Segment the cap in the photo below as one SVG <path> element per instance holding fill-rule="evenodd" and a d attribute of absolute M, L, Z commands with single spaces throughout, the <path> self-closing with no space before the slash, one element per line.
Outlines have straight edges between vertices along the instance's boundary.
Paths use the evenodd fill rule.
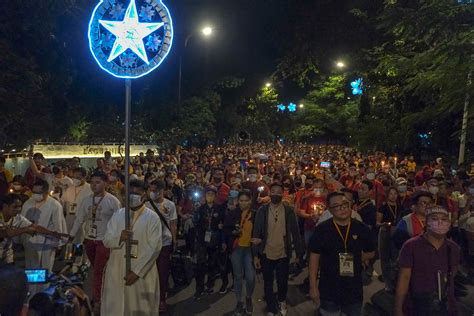
<path fill-rule="evenodd" d="M 442 159 L 443 158 L 439 157 L 436 159 L 436 163 L 440 164 L 442 160 Z"/>
<path fill-rule="evenodd" d="M 407 180 L 405 178 L 401 177 L 400 177 L 396 179 L 396 184 L 399 185 L 405 185 L 407 184 Z"/>
<path fill-rule="evenodd" d="M 205 193 L 209 192 L 213 192 L 217 194 L 217 188 L 215 186 L 209 185 L 210 186 L 206 186 L 205 191 Z"/>
<path fill-rule="evenodd" d="M 440 177 L 444 177 L 444 174 L 442 170 L 440 169 L 435 169 L 433 173 L 433 177 L 437 178 Z"/>
<path fill-rule="evenodd" d="M 443 207 L 439 206 L 433 206 L 426 209 L 426 216 L 428 217 L 429 215 L 436 214 L 443 214 L 448 215 L 448 211 Z"/>

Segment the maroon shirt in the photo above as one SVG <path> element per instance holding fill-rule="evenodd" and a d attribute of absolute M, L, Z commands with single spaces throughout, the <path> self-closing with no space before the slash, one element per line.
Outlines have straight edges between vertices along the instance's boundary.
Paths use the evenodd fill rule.
<path fill-rule="evenodd" d="M 411 268 L 411 276 L 409 290 L 409 296 L 424 293 L 437 293 L 438 284 L 437 279 L 437 275 L 438 271 L 442 271 L 445 276 L 448 271 L 448 246 L 450 249 L 450 262 L 452 274 L 451 280 L 449 280 L 448 303 L 450 315 L 454 315 L 456 308 L 456 302 L 454 294 L 454 284 L 453 280 L 454 276 L 454 271 L 460 264 L 460 247 L 453 241 L 446 239 L 443 245 L 438 250 L 422 235 L 409 239 L 402 247 L 399 258 L 399 263 L 401 268 Z M 405 307 L 407 310 L 407 314 L 411 315 L 410 310 L 410 304 L 408 299 Z"/>

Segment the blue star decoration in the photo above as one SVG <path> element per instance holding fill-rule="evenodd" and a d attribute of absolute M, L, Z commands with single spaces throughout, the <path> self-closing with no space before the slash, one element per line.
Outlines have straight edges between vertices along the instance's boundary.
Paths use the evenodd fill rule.
<path fill-rule="evenodd" d="M 94 10 L 89 25 L 89 46 L 94 58 L 102 69 L 119 78 L 138 78 L 149 73 L 158 67 L 168 55 L 172 47 L 173 33 L 173 27 L 171 18 L 168 8 L 159 0 L 101 0 Z"/>
<path fill-rule="evenodd" d="M 296 104 L 292 103 L 291 102 L 288 106 L 288 111 L 291 112 L 296 112 Z"/>
<path fill-rule="evenodd" d="M 282 104 L 279 104 L 277 105 L 278 111 L 283 112 L 285 111 L 286 107 L 286 106 Z"/>
<path fill-rule="evenodd" d="M 123 53 L 128 49 L 130 49 L 142 60 L 147 64 L 149 63 L 143 42 L 143 38 L 154 32 L 163 26 L 165 23 L 141 23 L 139 22 L 135 0 L 131 0 L 131 1 L 125 13 L 124 20 L 122 21 L 112 21 L 98 20 L 101 25 L 115 36 L 117 37 L 109 55 L 108 62 L 112 61 Z"/>
<path fill-rule="evenodd" d="M 352 82 L 351 81 L 352 93 L 354 95 L 362 95 L 363 93 L 363 82 L 362 78 L 359 78 Z"/>

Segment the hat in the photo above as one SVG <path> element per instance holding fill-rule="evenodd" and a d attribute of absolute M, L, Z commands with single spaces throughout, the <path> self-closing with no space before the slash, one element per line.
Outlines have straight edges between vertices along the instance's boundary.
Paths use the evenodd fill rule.
<path fill-rule="evenodd" d="M 433 206 L 426 209 L 426 217 L 427 217 L 433 214 L 443 214 L 448 215 L 448 211 L 443 207 L 439 206 Z"/>
<path fill-rule="evenodd" d="M 439 158 L 436 158 L 436 163 L 440 164 L 442 162 L 442 158 L 441 157 L 437 157 Z"/>
<path fill-rule="evenodd" d="M 217 191 L 218 191 L 216 187 L 211 185 L 207 186 L 206 185 L 205 192 L 205 193 L 212 192 L 216 193 L 217 195 Z"/>
<path fill-rule="evenodd" d="M 396 184 L 399 185 L 405 185 L 407 184 L 407 180 L 405 178 L 401 177 L 400 177 L 396 179 Z"/>

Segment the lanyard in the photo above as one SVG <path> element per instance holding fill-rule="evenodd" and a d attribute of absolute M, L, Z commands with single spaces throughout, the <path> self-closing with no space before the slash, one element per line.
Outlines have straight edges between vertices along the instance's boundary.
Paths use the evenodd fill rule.
<path fill-rule="evenodd" d="M 417 214 L 413 214 L 414 219 L 421 225 L 422 229 L 424 229 L 425 225 L 416 215 Z"/>
<path fill-rule="evenodd" d="M 135 216 L 133 221 L 130 227 L 130 230 L 133 230 L 134 225 L 135 225 L 139 218 L 141 216 L 145 209 L 145 207 L 142 207 L 142 208 L 136 216 Z"/>
<path fill-rule="evenodd" d="M 363 201 L 362 202 L 358 207 L 359 210 L 363 208 L 371 203 L 371 201 L 372 200 L 368 199 Z"/>
<path fill-rule="evenodd" d="M 344 239 L 341 231 L 339 227 L 333 219 L 333 223 L 336 229 L 344 243 L 345 251 L 346 254 L 347 252 L 347 243 L 350 230 L 352 221 L 349 224 L 347 228 L 346 234 Z"/>
<path fill-rule="evenodd" d="M 240 225 L 241 229 L 245 223 L 250 219 L 251 215 L 251 210 L 248 210 L 246 215 L 241 219 Z"/>
<path fill-rule="evenodd" d="M 101 203 L 105 196 L 105 195 L 101 197 L 98 203 L 97 204 L 93 201 L 95 201 L 95 197 L 93 194 L 92 199 L 92 203 L 93 205 L 92 210 L 92 214 L 93 220 L 95 223 L 96 216 L 96 212 L 98 207 Z"/>
<path fill-rule="evenodd" d="M 78 191 L 76 186 L 75 188 L 74 186 L 74 202 L 76 202 L 78 196 L 81 192 L 84 187 L 84 185 L 82 185 Z"/>
<path fill-rule="evenodd" d="M 387 205 L 389 209 L 393 216 L 395 222 L 397 219 L 398 207 L 399 206 L 395 205 L 395 211 L 393 210 L 391 206 L 387 203 Z"/>

